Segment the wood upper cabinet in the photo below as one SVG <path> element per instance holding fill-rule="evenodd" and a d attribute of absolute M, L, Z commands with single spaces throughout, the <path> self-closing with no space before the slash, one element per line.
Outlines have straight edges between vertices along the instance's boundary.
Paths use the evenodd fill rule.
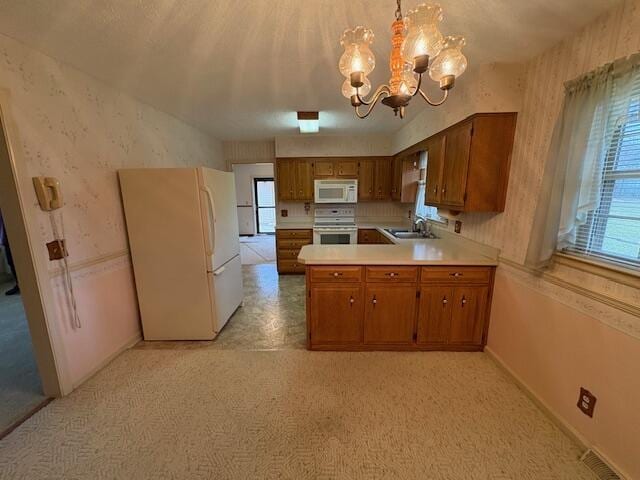
<path fill-rule="evenodd" d="M 449 209 L 454 211 L 475 212 L 503 212 L 504 208 L 517 117 L 517 113 L 488 113 L 475 115 L 431 137 L 424 141 L 424 148 L 428 151 L 426 204 Z M 411 148 L 419 149 L 421 144 Z"/>
<path fill-rule="evenodd" d="M 314 164 L 312 160 L 297 160 L 295 163 L 295 173 L 296 195 L 295 199 L 298 201 L 311 202 L 314 198 L 314 173 L 313 175 Z"/>
<path fill-rule="evenodd" d="M 374 196 L 375 200 L 389 200 L 391 197 L 392 167 L 392 160 L 386 157 L 382 157 L 375 160 L 374 179 Z"/>
<path fill-rule="evenodd" d="M 392 167 L 391 200 L 403 203 L 411 203 L 415 202 L 418 186 L 418 182 L 420 178 L 419 159 L 419 152 L 408 156 L 397 156 L 393 158 Z"/>
<path fill-rule="evenodd" d="M 358 174 L 358 163 L 357 159 L 340 159 L 335 161 L 335 173 L 336 177 L 343 178 L 357 178 Z"/>
<path fill-rule="evenodd" d="M 358 186 L 358 197 L 359 201 L 364 201 L 373 200 L 375 197 L 375 185 L 374 183 L 376 167 L 376 159 L 362 159 L 359 163 Z"/>
<path fill-rule="evenodd" d="M 350 284 L 319 283 L 311 285 L 308 311 L 310 318 L 310 342 L 321 344 L 354 344 L 362 341 L 362 325 L 364 308 L 361 283 Z"/>
<path fill-rule="evenodd" d="M 403 157 L 397 156 L 393 158 L 392 164 L 393 176 L 392 174 L 391 196 L 392 200 L 396 201 L 400 201 L 402 192 L 402 181 L 403 161 Z"/>
<path fill-rule="evenodd" d="M 334 165 L 334 161 L 330 159 L 316 159 L 314 165 L 314 177 L 333 177 L 335 174 Z"/>
<path fill-rule="evenodd" d="M 427 204 L 440 204 L 441 192 L 446 137 L 443 135 L 437 135 L 428 139 L 427 146 L 427 159 L 426 192 L 425 199 Z"/>
<path fill-rule="evenodd" d="M 468 122 L 457 126 L 448 131 L 446 135 L 444 160 L 441 190 L 441 202 L 447 206 L 460 207 L 464 207 L 465 201 L 470 148 L 471 144 L 472 123 Z"/>
<path fill-rule="evenodd" d="M 294 201 L 296 198 L 296 187 L 295 183 L 296 175 L 295 160 L 291 159 L 278 159 L 276 162 L 276 182 L 278 198 L 281 201 Z"/>
<path fill-rule="evenodd" d="M 378 283 L 367 284 L 365 297 L 366 301 L 363 337 L 365 344 L 412 344 L 415 321 L 416 289 L 414 284 L 405 285 Z"/>
<path fill-rule="evenodd" d="M 309 159 L 300 159 L 289 158 L 285 159 L 277 159 L 276 164 L 276 180 L 278 199 L 280 201 L 300 201 L 309 202 L 313 200 L 314 191 L 313 186 L 313 160 Z"/>

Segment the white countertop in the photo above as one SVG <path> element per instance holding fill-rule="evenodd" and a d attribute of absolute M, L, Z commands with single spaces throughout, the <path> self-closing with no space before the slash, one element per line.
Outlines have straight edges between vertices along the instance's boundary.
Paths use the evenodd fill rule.
<path fill-rule="evenodd" d="M 398 244 L 378 245 L 307 245 L 302 248 L 298 258 L 300 262 L 309 265 L 453 265 L 494 266 L 498 264 L 496 260 L 451 242 L 441 239 L 432 240 L 406 241 Z"/>

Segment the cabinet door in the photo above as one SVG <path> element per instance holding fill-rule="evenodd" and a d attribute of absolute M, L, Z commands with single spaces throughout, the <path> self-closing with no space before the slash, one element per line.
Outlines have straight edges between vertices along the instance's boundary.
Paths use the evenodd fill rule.
<path fill-rule="evenodd" d="M 297 160 L 295 163 L 295 200 L 300 201 L 308 202 L 313 200 L 314 193 L 313 188 L 313 161 L 309 160 Z"/>
<path fill-rule="evenodd" d="M 371 344 L 408 344 L 412 343 L 415 322 L 416 290 L 416 285 L 390 285 L 386 283 L 379 284 L 368 284 L 366 288 L 366 301 L 364 327 L 364 343 Z"/>
<path fill-rule="evenodd" d="M 391 198 L 392 167 L 392 161 L 388 158 L 380 158 L 375 160 L 374 188 L 375 200 L 387 200 Z"/>
<path fill-rule="evenodd" d="M 334 161 L 329 159 L 316 159 L 314 166 L 314 173 L 315 177 L 331 177 L 335 175 L 334 165 Z"/>
<path fill-rule="evenodd" d="M 295 167 L 294 160 L 290 159 L 278 159 L 276 162 L 276 167 L 277 173 L 276 177 L 278 197 L 279 201 L 291 201 L 295 199 Z"/>
<path fill-rule="evenodd" d="M 445 135 L 439 135 L 429 140 L 427 147 L 427 167 L 425 204 L 436 204 L 440 203 L 441 197 L 442 179 L 443 173 L 445 146 Z"/>
<path fill-rule="evenodd" d="M 488 287 L 484 286 L 460 286 L 454 288 L 451 321 L 449 336 L 449 344 L 474 345 L 481 345 L 484 327 Z"/>
<path fill-rule="evenodd" d="M 403 158 L 399 157 L 393 157 L 393 170 L 391 188 L 391 196 L 392 200 L 396 201 L 400 201 L 402 196 L 403 172 Z"/>
<path fill-rule="evenodd" d="M 311 286 L 310 308 L 311 344 L 341 344 L 360 343 L 362 339 L 362 321 L 363 313 L 362 288 L 359 283 L 354 285 L 341 284 L 337 285 L 329 283 Z"/>
<path fill-rule="evenodd" d="M 417 343 L 421 344 L 444 345 L 448 343 L 449 331 L 452 313 L 453 289 L 450 287 L 429 287 L 423 286 L 421 293 L 418 322 L 417 331 Z"/>
<path fill-rule="evenodd" d="M 443 182 L 441 190 L 441 203 L 447 205 L 464 207 L 471 140 L 472 123 L 468 122 L 449 130 L 446 134 L 443 175 Z"/>
<path fill-rule="evenodd" d="M 359 162 L 358 185 L 358 199 L 362 201 L 372 200 L 375 198 L 374 191 L 374 181 L 376 162 L 374 159 L 364 159 Z"/>
<path fill-rule="evenodd" d="M 336 176 L 340 177 L 349 178 L 357 178 L 358 174 L 358 160 L 337 160 L 335 163 L 335 172 Z"/>
<path fill-rule="evenodd" d="M 419 166 L 420 158 L 420 154 L 418 153 L 404 158 L 402 162 L 400 180 L 401 184 L 400 191 L 400 202 L 405 203 L 415 203 L 418 189 L 418 183 L 420 179 L 420 170 Z"/>

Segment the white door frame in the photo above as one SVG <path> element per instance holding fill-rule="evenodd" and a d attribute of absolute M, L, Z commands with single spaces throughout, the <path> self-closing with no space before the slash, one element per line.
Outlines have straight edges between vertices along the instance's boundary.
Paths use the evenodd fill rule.
<path fill-rule="evenodd" d="M 32 184 L 28 174 L 18 128 L 11 113 L 11 97 L 8 90 L 0 88 L 0 207 L 2 211 L 4 223 L 9 237 L 16 270 L 19 278 L 21 293 L 36 360 L 45 396 L 58 397 L 71 392 L 73 386 L 64 373 L 68 371 L 62 336 L 56 326 L 56 312 L 53 291 L 48 270 L 49 261 L 43 248 L 37 244 L 41 238 L 34 225 L 26 221 L 37 213 L 37 202 L 33 188 L 29 195 L 27 190 Z M 28 203 L 28 198 L 33 198 L 33 204 Z"/>

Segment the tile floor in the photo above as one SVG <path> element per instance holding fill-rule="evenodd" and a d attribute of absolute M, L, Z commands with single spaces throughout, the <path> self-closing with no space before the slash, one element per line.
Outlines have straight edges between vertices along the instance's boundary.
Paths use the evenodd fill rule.
<path fill-rule="evenodd" d="M 305 298 L 305 280 L 303 275 L 277 275 L 276 264 L 248 265 L 243 266 L 243 280 L 245 292 L 244 304 L 235 313 L 215 341 L 193 342 L 141 342 L 134 348 L 143 349 L 170 349 L 193 348 L 252 350 L 306 349 Z"/>
<path fill-rule="evenodd" d="M 267 263 L 271 263 L 276 261 L 275 235 L 255 235 L 257 236 L 245 237 L 247 236 L 240 237 L 240 250 L 241 260 L 243 265 L 250 265 Z"/>

